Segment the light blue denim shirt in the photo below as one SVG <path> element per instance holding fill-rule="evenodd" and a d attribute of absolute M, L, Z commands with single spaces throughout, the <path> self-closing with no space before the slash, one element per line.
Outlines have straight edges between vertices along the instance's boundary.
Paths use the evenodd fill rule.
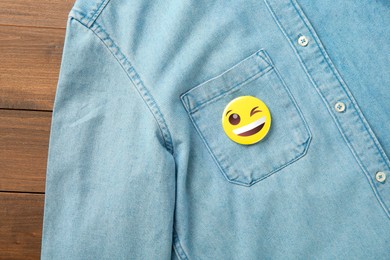
<path fill-rule="evenodd" d="M 385 0 L 336 1 L 324 0 L 157 1 L 143 0 L 78 0 L 70 12 L 59 81 L 54 104 L 48 159 L 42 250 L 43 259 L 390 259 L 390 3 Z M 221 121 L 224 109 L 233 100 L 243 96 L 252 96 L 264 101 L 273 117 L 270 130 L 264 139 L 252 145 L 242 145 L 231 140 L 224 131 Z"/>

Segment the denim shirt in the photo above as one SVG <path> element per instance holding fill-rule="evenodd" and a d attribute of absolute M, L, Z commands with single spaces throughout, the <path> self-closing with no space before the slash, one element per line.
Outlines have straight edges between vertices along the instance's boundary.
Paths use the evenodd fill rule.
<path fill-rule="evenodd" d="M 390 259 L 390 21 L 390 5 L 386 0 L 336 1 L 305 0 L 173 1 L 129 0 L 78 0 L 69 15 L 60 74 L 54 105 L 48 158 L 42 250 L 42 259 L 333 259 Z M 221 121 L 225 107 L 237 97 L 253 96 L 263 101 L 271 112 L 272 124 L 264 139 L 254 144 L 245 145 L 232 141 L 224 131 Z"/>

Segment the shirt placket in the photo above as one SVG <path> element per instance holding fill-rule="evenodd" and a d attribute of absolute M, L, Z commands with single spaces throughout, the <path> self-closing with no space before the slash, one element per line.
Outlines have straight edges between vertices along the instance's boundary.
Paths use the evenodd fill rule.
<path fill-rule="evenodd" d="M 301 63 L 312 84 L 325 104 L 328 110 L 350 150 L 365 174 L 380 204 L 390 219 L 390 181 L 385 179 L 390 176 L 390 162 L 379 143 L 376 137 L 364 117 L 351 93 L 330 59 L 313 28 L 295 0 L 265 0 L 266 4 L 272 15 L 275 21 L 289 42 Z"/>

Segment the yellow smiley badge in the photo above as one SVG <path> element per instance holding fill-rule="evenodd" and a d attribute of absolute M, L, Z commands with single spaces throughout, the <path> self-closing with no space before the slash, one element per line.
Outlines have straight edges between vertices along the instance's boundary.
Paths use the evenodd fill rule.
<path fill-rule="evenodd" d="M 229 102 L 225 108 L 222 115 L 222 125 L 225 132 L 228 137 L 235 142 L 241 144 L 248 145 L 256 143 L 263 139 L 267 134 L 271 125 L 271 114 L 264 102 L 257 98 L 252 96 L 241 96 Z"/>

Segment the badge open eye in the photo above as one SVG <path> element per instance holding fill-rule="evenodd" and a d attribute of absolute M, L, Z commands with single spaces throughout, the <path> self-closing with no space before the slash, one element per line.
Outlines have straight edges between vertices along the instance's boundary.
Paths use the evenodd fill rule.
<path fill-rule="evenodd" d="M 239 124 L 240 122 L 240 116 L 238 114 L 234 113 L 229 116 L 229 120 L 230 124 L 235 125 Z"/>
<path fill-rule="evenodd" d="M 254 115 L 256 113 L 263 112 L 261 110 L 257 109 L 259 107 L 257 106 L 253 108 L 250 113 L 250 116 Z"/>

